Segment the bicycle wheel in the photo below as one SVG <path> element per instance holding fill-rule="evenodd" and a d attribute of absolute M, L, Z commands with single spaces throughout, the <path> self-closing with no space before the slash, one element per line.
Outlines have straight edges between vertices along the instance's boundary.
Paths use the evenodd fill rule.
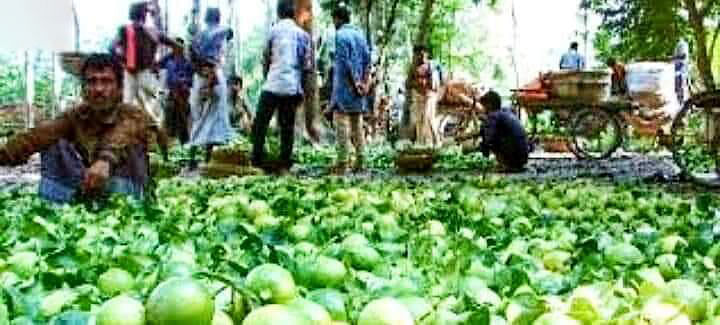
<path fill-rule="evenodd" d="M 623 139 L 623 129 L 619 120 L 612 114 L 604 110 L 596 109 L 584 109 L 575 114 L 571 126 L 571 134 L 573 141 L 570 149 L 579 159 L 605 159 L 609 157 L 621 146 Z"/>
<path fill-rule="evenodd" d="M 716 129 L 719 125 L 720 112 L 718 108 L 702 107 L 695 105 L 693 101 L 688 101 L 673 121 L 671 132 L 671 148 L 674 160 L 685 176 L 696 182 L 711 185 L 718 177 L 718 138 Z"/>

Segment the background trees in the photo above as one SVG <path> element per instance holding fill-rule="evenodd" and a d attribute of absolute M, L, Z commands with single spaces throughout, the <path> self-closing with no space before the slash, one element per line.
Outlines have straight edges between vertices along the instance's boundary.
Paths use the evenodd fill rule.
<path fill-rule="evenodd" d="M 716 58 L 718 35 L 720 35 L 720 1 L 712 0 L 635 0 L 631 1 L 613 0 L 589 0 L 584 3 L 604 18 L 600 34 L 595 44 L 603 57 L 614 56 L 627 60 L 655 60 L 669 57 L 678 41 L 683 38 L 691 44 L 694 66 L 701 83 L 697 85 L 706 88 L 715 88 L 715 80 L 714 71 L 717 72 Z"/>

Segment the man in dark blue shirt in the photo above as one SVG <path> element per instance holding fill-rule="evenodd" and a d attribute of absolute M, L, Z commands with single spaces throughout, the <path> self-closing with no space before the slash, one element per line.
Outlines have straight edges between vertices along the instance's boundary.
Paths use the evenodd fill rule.
<path fill-rule="evenodd" d="M 518 172 L 523 170 L 528 161 L 529 151 L 528 138 L 520 120 L 511 112 L 506 110 L 501 110 L 501 98 L 497 92 L 490 91 L 479 100 L 488 112 L 487 121 L 483 134 L 483 141 L 482 150 L 485 156 L 489 156 L 491 152 L 495 155 L 496 159 L 503 169 L 508 172 Z"/>
<path fill-rule="evenodd" d="M 169 93 L 166 99 L 165 106 L 165 128 L 170 136 L 178 138 L 182 144 L 187 143 L 189 138 L 189 116 L 190 112 L 189 99 L 190 89 L 192 85 L 193 71 L 191 63 L 185 56 L 183 47 L 178 47 L 173 49 L 173 53 L 166 56 L 159 62 L 159 68 L 166 70 L 166 79 L 165 83 Z M 181 45 L 185 42 L 179 38 L 175 41 Z"/>

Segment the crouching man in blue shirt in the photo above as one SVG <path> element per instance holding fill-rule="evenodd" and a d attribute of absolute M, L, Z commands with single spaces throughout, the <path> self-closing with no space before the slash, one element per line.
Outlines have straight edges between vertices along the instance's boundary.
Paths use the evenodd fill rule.
<path fill-rule="evenodd" d="M 510 111 L 501 109 L 501 98 L 497 92 L 493 91 L 489 91 L 479 100 L 488 112 L 487 123 L 483 133 L 483 139 L 482 152 L 486 156 L 493 152 L 502 170 L 506 172 L 519 172 L 523 171 L 528 161 L 529 151 L 528 138 L 520 120 Z"/>

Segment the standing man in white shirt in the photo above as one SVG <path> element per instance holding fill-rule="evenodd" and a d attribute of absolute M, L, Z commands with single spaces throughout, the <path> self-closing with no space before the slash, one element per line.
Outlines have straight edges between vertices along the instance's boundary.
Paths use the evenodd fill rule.
<path fill-rule="evenodd" d="M 680 39 L 676 47 L 672 58 L 675 68 L 675 88 L 679 104 L 683 105 L 686 99 L 686 93 L 689 89 L 689 68 L 690 60 L 689 45 L 685 40 Z"/>
<path fill-rule="evenodd" d="M 280 158 L 282 166 L 278 166 L 282 170 L 288 170 L 292 165 L 292 154 L 294 139 L 294 130 L 296 110 L 303 101 L 307 85 L 313 66 L 313 55 L 312 42 L 309 34 L 299 26 L 294 19 L 296 8 L 293 0 L 278 0 L 277 13 L 280 20 L 271 31 L 264 55 L 264 64 L 265 82 L 263 86 L 252 131 L 252 140 L 253 144 L 252 161 L 255 166 L 266 167 L 265 154 L 265 139 L 268 127 L 274 113 L 278 110 L 281 133 L 281 149 Z"/>

